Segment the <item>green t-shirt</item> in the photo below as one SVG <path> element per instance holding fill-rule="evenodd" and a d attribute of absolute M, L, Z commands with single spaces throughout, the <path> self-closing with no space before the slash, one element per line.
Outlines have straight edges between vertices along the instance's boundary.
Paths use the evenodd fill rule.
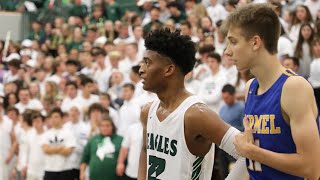
<path fill-rule="evenodd" d="M 173 19 L 175 23 L 179 23 L 187 19 L 187 17 L 185 13 L 181 12 L 179 16 L 173 16 L 173 15 L 169 18 L 172 19 Z"/>
<path fill-rule="evenodd" d="M 114 22 L 117 20 L 120 20 L 122 18 L 123 14 L 123 12 L 119 5 L 116 3 L 115 3 L 111 5 L 107 5 L 106 8 L 106 12 L 107 20 L 110 20 Z"/>
<path fill-rule="evenodd" d="M 75 49 L 80 50 L 82 46 L 82 43 L 85 41 L 82 40 L 78 42 L 72 41 L 66 44 L 67 50 L 70 51 L 71 49 Z"/>
<path fill-rule="evenodd" d="M 115 134 L 110 137 L 111 141 L 114 146 L 115 150 L 113 153 L 105 154 L 103 160 L 99 160 L 101 159 L 97 156 L 97 152 L 100 146 L 100 149 L 105 143 L 105 137 L 100 134 L 95 136 L 90 139 L 88 143 L 85 147 L 84 152 L 82 158 L 82 163 L 85 163 L 89 165 L 89 174 L 90 180 L 118 180 L 119 177 L 116 174 L 116 169 L 117 161 L 119 154 L 123 138 L 122 137 Z"/>
<path fill-rule="evenodd" d="M 37 32 L 33 31 L 30 32 L 28 36 L 28 39 L 33 40 L 37 40 L 39 42 L 43 39 L 45 35 L 44 32 L 45 31 L 40 30 L 42 31 Z"/>
<path fill-rule="evenodd" d="M 73 6 L 70 11 L 70 16 L 77 16 L 83 18 L 85 18 L 88 14 L 88 13 L 86 5 L 82 5 L 78 6 L 77 5 L 73 5 Z"/>

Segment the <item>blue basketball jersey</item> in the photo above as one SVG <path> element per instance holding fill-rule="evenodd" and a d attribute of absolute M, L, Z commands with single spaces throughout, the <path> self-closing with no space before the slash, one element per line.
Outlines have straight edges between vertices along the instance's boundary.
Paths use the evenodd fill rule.
<path fill-rule="evenodd" d="M 259 86 L 258 82 L 255 78 L 251 84 L 248 93 L 245 108 L 245 113 L 250 121 L 250 125 L 253 130 L 254 144 L 263 148 L 275 152 L 288 154 L 292 153 L 296 153 L 296 147 L 292 137 L 290 126 L 285 121 L 282 115 L 280 102 L 281 100 L 282 87 L 286 80 L 291 76 L 296 75 L 293 71 L 287 69 L 266 92 L 260 95 L 257 95 L 257 90 Z M 251 180 L 303 180 L 303 178 L 290 175 L 254 161 L 247 159 L 246 161 L 247 167 Z"/>

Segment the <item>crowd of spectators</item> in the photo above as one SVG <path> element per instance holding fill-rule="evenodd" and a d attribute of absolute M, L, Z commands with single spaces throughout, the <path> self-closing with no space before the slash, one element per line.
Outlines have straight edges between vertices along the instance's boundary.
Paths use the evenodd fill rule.
<path fill-rule="evenodd" d="M 282 25 L 281 35 L 278 41 L 278 59 L 283 66 L 294 71 L 309 80 L 320 103 L 320 0 L 176 0 L 27 0 L 1 1 L 0 6 L 1 11 L 11 11 L 37 14 L 30 26 L 30 32 L 27 38 L 18 42 L 2 39 L 0 44 L 0 180 L 41 180 L 64 180 L 85 179 L 96 180 L 137 179 L 140 152 L 142 144 L 142 127 L 140 123 L 140 110 L 145 103 L 153 101 L 158 96 L 144 90 L 139 74 L 139 65 L 145 51 L 144 38 L 150 31 L 159 28 L 168 28 L 172 31 L 180 30 L 181 34 L 190 36 L 197 48 L 197 62 L 192 72 L 185 76 L 186 89 L 197 95 L 226 122 L 243 131 L 242 121 L 244 106 L 244 93 L 245 83 L 254 76 L 248 71 L 238 72 L 232 60 L 223 53 L 227 45 L 226 32 L 222 27 L 223 22 L 229 14 L 238 7 L 248 3 L 269 3 L 273 5 Z M 217 149 L 213 178 L 222 179 L 226 177 L 234 159 Z"/>

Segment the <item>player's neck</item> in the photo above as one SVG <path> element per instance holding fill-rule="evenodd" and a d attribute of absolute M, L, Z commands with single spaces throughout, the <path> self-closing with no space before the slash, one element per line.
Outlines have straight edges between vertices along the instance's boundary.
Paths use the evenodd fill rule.
<path fill-rule="evenodd" d="M 161 102 L 161 106 L 166 109 L 169 110 L 173 110 L 185 99 L 191 95 L 190 93 L 186 91 L 186 90 L 183 85 L 182 87 L 177 87 L 170 89 L 169 89 L 166 91 L 162 91 L 161 93 L 157 93 L 157 95 Z"/>
<path fill-rule="evenodd" d="M 259 59 L 257 63 L 252 69 L 251 67 L 251 72 L 259 82 L 259 88 L 263 91 L 265 91 L 270 88 L 275 81 L 279 78 L 284 71 L 284 69 L 281 65 L 277 59 L 276 55 L 270 55 L 263 58 Z"/>

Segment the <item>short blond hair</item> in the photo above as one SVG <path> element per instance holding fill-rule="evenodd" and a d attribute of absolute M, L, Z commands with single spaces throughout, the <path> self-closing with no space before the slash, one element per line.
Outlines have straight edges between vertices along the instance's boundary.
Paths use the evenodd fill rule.
<path fill-rule="evenodd" d="M 248 40 L 254 36 L 257 35 L 262 39 L 265 47 L 270 54 L 274 54 L 277 53 L 277 45 L 278 39 L 280 35 L 280 23 L 278 17 L 274 11 L 274 6 L 267 4 L 248 4 L 250 5 L 245 5 L 237 9 L 232 13 L 227 18 L 223 25 L 223 30 L 228 30 L 235 27 L 241 29 L 242 33 L 246 40 Z"/>

